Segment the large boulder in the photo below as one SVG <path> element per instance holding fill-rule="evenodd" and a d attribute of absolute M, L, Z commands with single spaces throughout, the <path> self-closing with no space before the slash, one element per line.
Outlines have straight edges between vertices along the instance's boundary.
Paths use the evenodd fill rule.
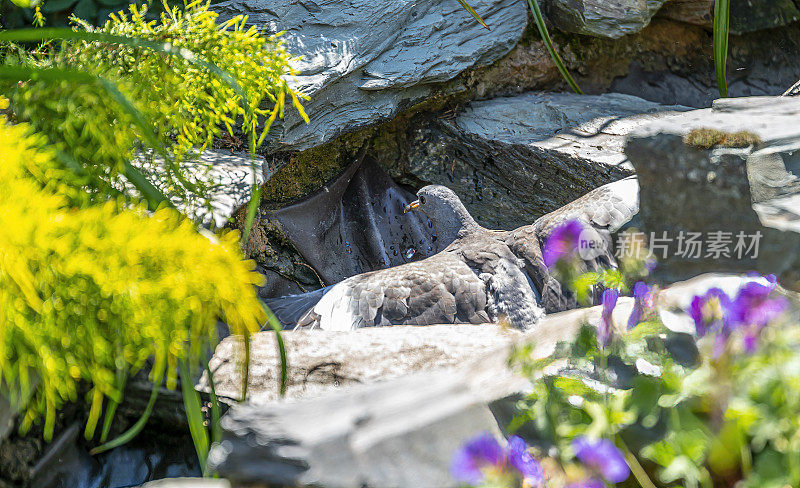
<path fill-rule="evenodd" d="M 717 100 L 712 108 L 672 115 L 639 127 L 630 135 L 626 153 L 636 168 L 640 184 L 640 213 L 644 228 L 660 263 L 658 269 L 663 279 L 675 280 L 714 270 L 733 270 L 794 275 L 797 271 L 800 248 L 800 235 L 795 230 L 800 219 L 799 181 L 800 160 L 796 154 L 800 146 L 800 128 L 796 123 L 800 107 L 800 99 L 788 97 L 753 97 Z"/>
<path fill-rule="evenodd" d="M 562 31 L 616 39 L 628 34 L 639 32 L 648 25 L 651 19 L 666 0 L 548 0 L 547 5 L 548 18 Z"/>
<path fill-rule="evenodd" d="M 787 25 L 800 19 L 800 9 L 793 0 L 750 0 L 748 1 L 732 1 L 730 7 L 730 33 L 736 35 Z M 672 0 L 667 2 L 658 14 L 660 16 L 707 27 L 711 27 L 713 22 L 714 0 Z"/>
<path fill-rule="evenodd" d="M 224 17 L 247 14 L 251 23 L 268 28 L 272 32 L 286 31 L 283 38 L 290 53 L 304 56 L 296 65 L 298 72 L 291 82 L 294 87 L 311 98 L 303 104 L 312 121 L 306 125 L 294 111 L 287 110 L 285 124 L 272 130 L 279 138 L 281 150 L 300 150 L 319 145 L 343 133 L 392 117 L 401 109 L 423 100 L 432 93 L 434 83 L 450 80 L 467 68 L 489 64 L 506 54 L 521 37 L 527 23 L 526 5 L 516 0 L 475 0 L 470 3 L 492 29 L 485 29 L 455 1 L 425 0 L 356 0 L 345 3 L 301 0 L 224 0 L 213 7 Z"/>

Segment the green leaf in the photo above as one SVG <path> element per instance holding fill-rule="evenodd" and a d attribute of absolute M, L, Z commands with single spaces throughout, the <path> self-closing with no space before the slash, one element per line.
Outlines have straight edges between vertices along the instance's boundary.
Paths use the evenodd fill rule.
<path fill-rule="evenodd" d="M 96 83 L 104 89 L 121 107 L 132 119 L 141 131 L 148 144 L 155 148 L 159 148 L 165 160 L 170 160 L 159 141 L 151 126 L 147 124 L 141 112 L 135 108 L 125 95 L 121 93 L 114 83 L 102 77 L 76 70 L 61 68 L 36 68 L 21 66 L 7 66 L 0 66 L 0 78 L 16 81 L 25 80 L 40 80 L 52 82 L 69 81 L 79 83 Z M 170 205 L 169 199 L 154 187 L 136 170 L 131 165 L 130 170 L 126 168 L 126 175 L 133 178 L 129 181 L 140 190 L 147 201 L 150 208 L 154 209 L 163 204 Z M 0 36 L 6 32 L 0 32 Z"/>
<path fill-rule="evenodd" d="M 103 42 L 147 49 L 178 57 L 190 63 L 198 66 L 218 76 L 233 89 L 241 99 L 244 107 L 249 107 L 246 95 L 239 83 L 232 76 L 215 65 L 197 57 L 194 53 L 184 48 L 176 47 L 169 43 L 162 43 L 136 37 L 130 37 L 94 32 L 78 31 L 68 28 L 44 28 L 42 29 L 20 29 L 0 31 L 0 41 L 23 42 L 39 42 L 49 39 L 72 40 L 81 40 L 89 42 Z"/>
<path fill-rule="evenodd" d="M 726 73 L 729 29 L 730 5 L 730 0 L 715 0 L 714 10 L 713 33 L 713 45 L 715 69 L 720 97 L 728 97 L 728 90 Z"/>
<path fill-rule="evenodd" d="M 282 335 L 282 326 L 268 307 L 262 301 L 261 303 L 267 315 L 267 324 L 272 328 L 276 335 L 276 340 L 281 362 L 280 366 L 281 370 L 280 375 L 279 391 L 281 396 L 284 396 L 286 392 L 288 377 L 288 361 L 285 346 Z"/>
<path fill-rule="evenodd" d="M 146 424 L 151 414 L 158 395 L 160 381 L 153 385 L 148 403 L 142 415 L 134 425 L 124 433 L 116 438 L 95 448 L 90 451 L 90 455 L 95 455 L 123 445 L 130 441 L 139 434 Z"/>
<path fill-rule="evenodd" d="M 487 25 L 475 10 L 464 0 L 457 0 L 465 10 L 466 9 L 484 28 L 489 29 Z"/>
<path fill-rule="evenodd" d="M 204 425 L 204 420 L 202 412 L 202 405 L 200 397 L 198 393 L 194 388 L 194 384 L 190 370 L 188 360 L 184 358 L 179 361 L 180 379 L 183 401 L 191 436 L 193 440 L 200 464 L 201 471 L 206 474 L 206 461 L 209 450 L 209 440 L 208 433 Z M 210 377 L 208 381 L 212 381 Z"/>
<path fill-rule="evenodd" d="M 582 94 L 582 91 L 574 80 L 564 64 L 562 59 L 555 49 L 553 45 L 537 0 L 527 0 L 530 7 L 537 25 L 537 27 L 551 57 L 555 63 L 559 71 L 575 93 Z"/>

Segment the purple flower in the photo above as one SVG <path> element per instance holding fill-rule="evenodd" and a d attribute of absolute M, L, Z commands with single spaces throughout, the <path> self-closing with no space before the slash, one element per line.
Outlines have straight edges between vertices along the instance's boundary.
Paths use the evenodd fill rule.
<path fill-rule="evenodd" d="M 625 459 L 623 454 L 610 440 L 606 439 L 590 440 L 585 437 L 579 437 L 572 442 L 572 446 L 577 456 L 581 463 L 592 471 L 600 475 L 609 483 L 619 483 L 624 481 L 630 476 L 630 469 Z"/>
<path fill-rule="evenodd" d="M 718 288 L 711 288 L 704 295 L 696 296 L 693 299 L 690 306 L 689 313 L 694 322 L 698 336 L 702 337 L 711 332 L 724 333 L 726 330 L 725 325 L 728 312 L 730 305 L 730 299 L 724 291 Z"/>
<path fill-rule="evenodd" d="M 612 314 L 619 297 L 619 291 L 615 289 L 607 289 L 603 292 L 602 299 L 602 308 L 601 319 L 598 328 L 598 341 L 602 347 L 607 347 L 610 343 L 613 335 L 614 329 Z"/>
<path fill-rule="evenodd" d="M 584 226 L 577 220 L 571 220 L 555 228 L 546 241 L 543 252 L 543 259 L 545 264 L 548 268 L 552 268 L 560 261 L 573 257 L 578 250 L 580 236 Z"/>
<path fill-rule="evenodd" d="M 508 441 L 507 452 L 507 456 L 510 463 L 522 476 L 523 480 L 527 482 L 527 486 L 538 486 L 544 484 L 544 474 L 540 463 L 529 454 L 528 448 L 523 439 L 518 436 L 512 436 Z"/>
<path fill-rule="evenodd" d="M 744 335 L 744 350 L 749 353 L 754 352 L 758 344 L 758 339 L 764 327 L 784 313 L 788 306 L 787 300 L 782 297 L 774 297 L 770 296 L 778 284 L 773 274 L 766 277 L 769 284 L 764 285 L 754 282 L 749 282 L 740 288 L 735 299 L 730 303 L 729 308 L 727 327 L 731 330 L 742 330 Z"/>
<path fill-rule="evenodd" d="M 730 316 L 731 326 L 738 327 L 754 326 L 759 327 L 764 327 L 783 313 L 789 305 L 783 297 L 769 297 L 777 285 L 773 274 L 768 279 L 770 285 L 765 285 L 755 282 L 749 282 L 740 288 L 730 307 Z"/>
<path fill-rule="evenodd" d="M 451 474 L 456 480 L 473 485 L 479 485 L 484 479 L 485 473 L 482 471 L 488 467 L 502 467 L 505 463 L 505 453 L 495 437 L 486 432 L 471 439 L 455 453 L 451 463 Z"/>
<path fill-rule="evenodd" d="M 485 481 L 487 473 L 494 471 L 498 473 L 506 472 L 522 479 L 524 486 L 536 487 L 544 484 L 544 474 L 540 463 L 530 455 L 526 444 L 519 436 L 511 436 L 505 450 L 492 435 L 487 432 L 474 437 L 456 452 L 451 463 L 451 474 L 456 480 L 472 485 L 478 485 Z"/>
<path fill-rule="evenodd" d="M 629 330 L 634 328 L 640 323 L 649 319 L 654 312 L 656 296 L 656 291 L 643 282 L 640 281 L 635 284 L 633 289 L 634 305 L 632 312 L 629 318 L 627 326 Z"/>

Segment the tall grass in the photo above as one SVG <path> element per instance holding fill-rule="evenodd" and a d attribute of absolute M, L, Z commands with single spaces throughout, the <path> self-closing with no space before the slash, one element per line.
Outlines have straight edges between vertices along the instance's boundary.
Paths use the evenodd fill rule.
<path fill-rule="evenodd" d="M 721 97 L 728 97 L 728 88 L 726 74 L 729 28 L 730 6 L 730 0 L 715 0 L 714 10 L 713 33 L 713 40 L 714 62 L 718 88 Z"/>

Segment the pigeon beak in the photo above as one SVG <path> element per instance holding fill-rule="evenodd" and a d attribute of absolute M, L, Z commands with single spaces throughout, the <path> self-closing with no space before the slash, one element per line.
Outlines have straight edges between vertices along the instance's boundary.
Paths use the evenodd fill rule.
<path fill-rule="evenodd" d="M 416 200 L 405 206 L 403 212 L 404 214 L 417 209 L 420 205 L 420 200 Z"/>

